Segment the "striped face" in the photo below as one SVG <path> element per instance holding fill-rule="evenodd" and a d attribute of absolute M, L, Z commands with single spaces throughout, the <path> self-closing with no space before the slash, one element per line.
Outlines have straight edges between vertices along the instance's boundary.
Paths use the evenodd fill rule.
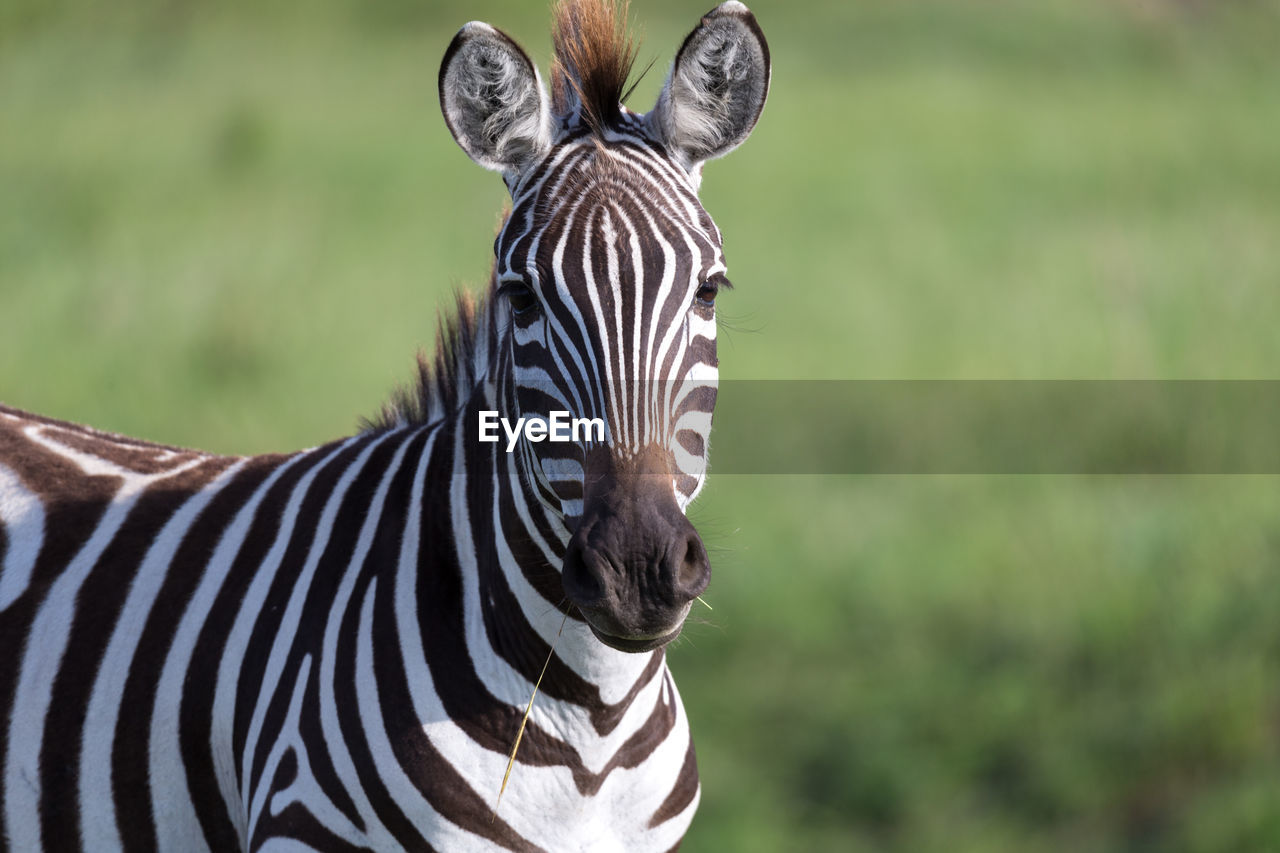
<path fill-rule="evenodd" d="M 447 50 L 439 81 L 443 113 L 456 140 L 475 162 L 503 173 L 514 206 L 497 242 L 492 309 L 501 342 L 494 376 L 509 417 L 550 418 L 555 411 L 605 422 L 604 440 L 523 443 L 519 459 L 533 490 L 550 511 L 563 515 L 570 533 L 562 570 L 563 590 L 602 642 L 628 652 L 658 648 L 678 635 L 692 600 L 707 586 L 710 570 L 704 546 L 683 512 L 704 482 L 717 372 L 714 305 L 717 290 L 727 285 L 719 232 L 696 198 L 702 165 L 744 142 L 762 111 L 769 83 L 769 51 L 752 14 L 737 0 L 729 0 L 707 14 L 683 42 L 654 110 L 640 115 L 620 105 L 634 54 L 610 5 L 563 7 L 555 32 L 554 100 L 547 97 L 533 62 L 509 37 L 483 23 L 467 24 Z"/>
<path fill-rule="evenodd" d="M 590 136 L 559 145 L 539 168 L 530 172 L 515 190 L 513 210 L 497 242 L 497 313 L 510 319 L 510 365 L 519 417 L 545 417 L 555 410 L 604 421 L 607 447 L 620 462 L 650 452 L 665 458 L 669 488 L 682 510 L 703 485 L 717 371 L 714 302 L 718 289 L 727 284 L 718 230 L 698 201 L 687 173 L 668 160 L 658 147 L 637 135 L 603 143 Z M 581 517 L 586 455 L 596 446 L 596 434 L 584 429 L 578 442 L 523 444 L 567 518 Z"/>

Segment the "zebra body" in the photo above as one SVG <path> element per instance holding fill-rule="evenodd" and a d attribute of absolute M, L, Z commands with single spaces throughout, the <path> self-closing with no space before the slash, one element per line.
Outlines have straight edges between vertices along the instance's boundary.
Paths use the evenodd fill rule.
<path fill-rule="evenodd" d="M 357 436 L 295 454 L 229 458 L 141 442 L 0 407 L 0 674 L 1 850 L 670 850 L 678 846 L 698 804 L 699 788 L 689 725 L 663 652 L 709 577 L 705 551 L 682 511 L 703 483 L 714 388 L 714 318 L 706 292 L 724 276 L 718 232 L 696 200 L 699 164 L 739 143 L 758 115 L 767 86 L 768 55 L 750 12 L 734 1 L 717 8 L 686 41 L 655 113 L 602 115 L 593 101 L 621 98 L 601 68 L 620 50 L 612 5 L 566 4 L 557 31 L 557 101 L 549 103 L 527 56 L 496 29 L 471 23 L 454 39 L 441 72 L 441 100 L 455 137 L 474 160 L 503 172 L 514 200 L 497 247 L 492 293 L 477 307 L 462 303 L 418 387 Z M 680 143 L 682 60 L 707 73 L 727 48 L 751 55 L 736 67 L 756 90 L 746 127 L 721 128 L 718 149 Z M 606 421 L 609 439 L 505 448 L 476 440 L 481 411 L 536 417 L 560 408 Z M 495 806 L 515 734 L 544 662 L 546 670 L 500 810 Z"/>
<path fill-rule="evenodd" d="M 6 551 L 3 626 L 6 674 L 5 826 L 10 849 L 174 849 L 271 849 L 266 841 L 281 832 L 319 849 L 468 849 L 479 836 L 498 846 L 517 835 L 547 849 L 605 849 L 648 834 L 674 846 L 693 808 L 696 788 L 677 776 L 690 747 L 687 723 L 660 652 L 639 657 L 601 647 L 581 622 L 568 622 L 526 733 L 522 760 L 499 818 L 490 814 L 519 715 L 561 618 L 532 586 L 555 580 L 550 558 L 516 561 L 483 505 L 470 503 L 466 483 L 486 469 L 500 489 L 488 500 L 520 503 L 524 499 L 500 449 L 480 459 L 461 421 L 368 434 L 293 456 L 232 459 L 155 447 L 0 409 L 5 483 L 58 469 L 57 491 L 5 490 L 4 529 L 16 531 Z M 538 623 L 517 625 L 503 613 L 505 637 L 488 636 L 498 600 L 523 598 Z M 567 535 L 548 525 L 525 540 L 562 554 Z M 675 819 L 656 834 L 646 823 L 665 806 Z M 143 555 L 112 544 L 136 537 L 152 543 Z M 589 647 L 606 661 L 576 661 L 564 651 Z M 668 753 L 645 754 L 627 741 L 657 740 Z M 636 792 L 654 792 L 641 809 Z M 459 706 L 472 718 L 453 721 Z M 357 764 L 379 772 L 361 777 Z M 521 505 L 514 518 L 538 509 Z"/>

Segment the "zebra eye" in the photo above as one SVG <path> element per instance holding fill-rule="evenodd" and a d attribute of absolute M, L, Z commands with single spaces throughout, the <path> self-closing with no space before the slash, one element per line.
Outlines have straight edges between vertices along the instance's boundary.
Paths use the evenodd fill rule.
<path fill-rule="evenodd" d="M 508 300 L 515 315 L 524 315 L 536 309 L 538 305 L 538 300 L 532 291 L 527 285 L 520 283 L 513 283 L 504 288 Z"/>
<path fill-rule="evenodd" d="M 714 283 L 706 282 L 701 285 L 696 292 L 696 298 L 699 304 L 709 307 L 713 305 L 718 292 L 718 288 Z"/>

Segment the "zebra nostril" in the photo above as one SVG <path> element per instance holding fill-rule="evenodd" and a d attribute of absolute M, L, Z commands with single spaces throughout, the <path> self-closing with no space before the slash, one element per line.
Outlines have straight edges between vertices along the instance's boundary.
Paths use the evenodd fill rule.
<path fill-rule="evenodd" d="M 583 548 L 571 546 L 565 556 L 562 572 L 562 584 L 565 592 L 573 602 L 581 606 L 590 606 L 605 599 L 605 590 L 603 582 L 598 572 L 592 570 L 588 564 Z"/>
<path fill-rule="evenodd" d="M 677 582 L 679 591 L 690 600 L 698 596 L 706 589 L 710 578 L 710 567 L 704 546 L 695 531 L 694 532 L 689 534 L 686 543 L 684 557 L 679 567 Z"/>

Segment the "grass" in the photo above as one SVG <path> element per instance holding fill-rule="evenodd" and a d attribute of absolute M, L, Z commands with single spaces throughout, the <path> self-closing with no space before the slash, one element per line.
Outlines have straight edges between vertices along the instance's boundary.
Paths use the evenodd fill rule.
<path fill-rule="evenodd" d="M 1280 630 L 1277 626 L 1280 484 L 1275 477 L 716 477 L 693 512 L 716 565 L 708 602 L 671 656 L 697 737 L 705 796 L 685 850 L 1248 850 L 1280 847 Z M 755 137 L 738 153 L 707 168 L 703 197 L 724 232 L 735 290 L 724 299 L 721 355 L 726 378 L 1274 378 L 1279 359 L 1280 105 L 1280 8 L 1274 3 L 870 3 L 752 4 L 770 38 L 776 68 L 771 101 Z M 545 12 L 534 4 L 329 3 L 227 3 L 215 8 L 140 1 L 105 12 L 88 4 L 15 2 L 0 12 L 0 393 L 5 403 L 156 440 L 239 453 L 305 447 L 351 431 L 409 371 L 451 289 L 484 280 L 502 184 L 468 163 L 446 133 L 434 98 L 435 67 L 453 29 L 472 16 L 504 25 L 546 63 Z M 660 70 L 701 9 L 660 1 L 635 7 Z M 717 423 L 717 429 L 788 430 L 783 412 L 774 423 Z M 632 103 L 651 102 L 661 74 L 654 71 Z"/>
<path fill-rule="evenodd" d="M 1278 492 L 1273 478 L 973 477 L 727 477 L 716 483 L 697 520 L 717 547 L 711 625 L 697 626 L 673 660 L 699 739 L 706 796 L 699 829 L 719 828 L 694 849 L 775 850 L 802 849 L 999 850 L 1265 850 L 1276 840 L 1277 689 L 1274 678 L 1280 635 L 1274 625 Z"/>

